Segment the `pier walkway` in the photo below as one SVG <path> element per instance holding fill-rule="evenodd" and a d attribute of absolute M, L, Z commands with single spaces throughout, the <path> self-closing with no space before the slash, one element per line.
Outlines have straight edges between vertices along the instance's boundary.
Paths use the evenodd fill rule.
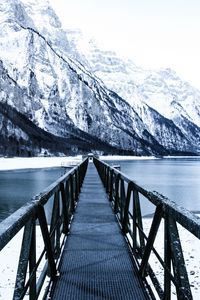
<path fill-rule="evenodd" d="M 16 271 L 16 279 L 13 285 L 13 300 L 26 299 L 32 300 L 43 299 L 62 300 L 66 299 L 75 300 L 140 300 L 151 299 L 170 300 L 175 298 L 179 300 L 193 300 L 196 287 L 193 282 L 193 273 L 188 272 L 184 256 L 184 251 L 179 233 L 180 225 L 187 232 L 200 240 L 200 219 L 193 214 L 157 192 L 150 192 L 138 185 L 129 177 L 97 158 L 88 155 L 80 164 L 70 170 L 6 219 L 0 223 L 0 251 L 9 244 L 9 242 L 21 232 L 21 237 L 16 246 L 20 254 Z M 151 204 L 152 216 L 146 227 L 145 223 L 143 208 L 145 204 Z"/>
<path fill-rule="evenodd" d="M 79 198 L 78 203 L 71 226 L 69 235 L 64 246 L 59 269 L 59 275 L 53 284 L 49 299 L 72 299 L 82 300 L 99 299 L 133 299 L 150 299 L 143 282 L 140 278 L 134 262 L 130 255 L 128 246 L 123 236 L 112 210 L 107 196 L 101 180 L 93 163 L 89 163 L 88 167 Z"/>

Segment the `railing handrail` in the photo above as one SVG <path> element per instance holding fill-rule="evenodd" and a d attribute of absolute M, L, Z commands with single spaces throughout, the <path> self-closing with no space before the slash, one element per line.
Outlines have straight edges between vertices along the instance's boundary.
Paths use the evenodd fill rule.
<path fill-rule="evenodd" d="M 134 257 L 137 262 L 139 271 L 143 278 L 149 277 L 160 299 L 171 300 L 171 287 L 173 282 L 176 290 L 178 300 L 187 299 L 192 300 L 192 295 L 182 249 L 177 222 L 200 240 L 200 218 L 184 208 L 160 194 L 156 192 L 151 192 L 144 189 L 120 171 L 94 157 L 94 162 L 111 201 L 115 213 L 121 226 L 122 230 L 126 237 Z M 140 199 L 139 195 L 143 196 L 155 206 L 155 210 L 152 221 L 148 236 L 143 229 L 143 218 L 140 205 Z M 150 258 L 152 251 L 160 263 L 164 271 L 163 287 L 160 283 L 155 273 L 150 264 Z M 160 226 L 161 220 L 164 220 L 164 236 L 163 245 L 164 251 L 163 255 L 158 253 L 154 246 L 154 242 Z"/>
<path fill-rule="evenodd" d="M 62 245 L 61 238 L 62 234 L 67 235 L 80 190 L 86 171 L 88 162 L 88 158 L 87 158 L 77 166 L 73 168 L 66 174 L 61 177 L 37 195 L 15 212 L 0 223 L 0 251 L 4 248 L 19 231 L 24 227 L 24 232 L 22 240 L 21 251 L 19 260 L 13 299 L 23 299 L 23 298 L 29 288 L 29 298 L 33 300 L 37 299 L 45 280 L 46 276 L 49 275 L 52 279 L 56 276 L 57 268 L 57 264 L 61 251 Z M 40 228 L 44 244 L 44 248 L 36 262 L 36 224 L 38 224 Z M 48 226 L 44 206 L 52 196 L 54 196 L 51 214 L 50 226 Z M 37 280 L 36 275 L 37 269 L 45 254 L 47 261 L 41 272 L 40 278 Z M 27 268 L 29 267 L 28 279 L 27 278 Z"/>

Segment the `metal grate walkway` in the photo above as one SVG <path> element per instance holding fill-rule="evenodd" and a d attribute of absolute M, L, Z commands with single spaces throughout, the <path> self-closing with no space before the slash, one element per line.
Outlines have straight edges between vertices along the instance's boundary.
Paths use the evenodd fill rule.
<path fill-rule="evenodd" d="M 141 300 L 149 298 L 128 252 L 128 248 L 110 206 L 103 186 L 95 167 L 93 163 L 89 163 L 88 168 L 79 199 L 79 201 L 72 224 L 70 233 L 65 245 L 60 264 L 60 275 L 56 280 L 52 288 L 50 299 L 64 299 L 89 300 L 93 299 L 97 300 L 104 299 L 122 300 L 134 299 Z"/>

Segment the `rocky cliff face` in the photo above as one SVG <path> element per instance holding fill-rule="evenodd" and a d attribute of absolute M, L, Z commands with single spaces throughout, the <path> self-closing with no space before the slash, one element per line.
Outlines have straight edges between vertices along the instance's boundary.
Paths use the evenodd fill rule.
<path fill-rule="evenodd" d="M 74 50 L 71 54 L 75 57 L 76 53 L 80 53 L 78 59 L 82 61 L 93 74 L 103 81 L 106 86 L 114 91 L 129 103 L 134 109 L 142 120 L 147 129 L 160 144 L 169 149 L 177 149 L 182 150 L 186 149 L 199 152 L 200 148 L 200 92 L 196 89 L 180 79 L 172 69 L 164 69 L 156 71 L 149 70 L 145 70 L 135 65 L 131 60 L 125 59 L 120 59 L 114 52 L 102 50 L 96 45 L 95 41 L 85 37 L 80 30 L 68 30 L 66 33 L 69 41 Z"/>
<path fill-rule="evenodd" d="M 47 1 L 17 0 L 3 0 L 0 4 L 0 17 L 2 21 L 0 27 L 0 102 L 1 106 L 0 115 L 1 121 L 0 134 L 2 138 L 2 148 L 6 139 L 6 145 L 11 140 L 19 145 L 18 154 L 22 144 L 38 153 L 44 146 L 52 152 L 59 151 L 67 153 L 64 149 L 71 151 L 87 151 L 98 149 L 104 152 L 132 153 L 141 155 L 158 154 L 167 154 L 177 151 L 196 151 L 195 138 L 189 139 L 180 127 L 189 128 L 185 114 L 175 125 L 175 121 L 164 115 L 152 105 L 140 99 L 142 86 L 145 87 L 144 83 L 139 86 L 137 82 L 132 79 L 120 86 L 124 92 L 116 89 L 112 75 L 113 68 L 120 70 L 123 63 L 118 58 L 110 59 L 98 49 L 98 56 L 92 55 L 94 60 L 86 59 L 84 54 L 74 47 L 74 43 L 71 39 L 72 35 L 62 30 L 60 22 Z M 190 123 L 192 132 L 199 134 L 199 128 L 191 118 Z M 49 145 L 51 137 L 59 145 L 57 149 Z M 127 98 L 124 93 L 129 85 L 131 97 Z M 146 99 L 151 92 L 146 88 Z M 149 80 L 145 77 L 147 87 L 149 86 Z M 99 72 L 105 73 L 101 78 Z M 105 60 L 111 62 L 105 64 Z M 116 76 L 121 72 L 117 71 Z M 128 73 L 124 80 L 128 78 Z"/>

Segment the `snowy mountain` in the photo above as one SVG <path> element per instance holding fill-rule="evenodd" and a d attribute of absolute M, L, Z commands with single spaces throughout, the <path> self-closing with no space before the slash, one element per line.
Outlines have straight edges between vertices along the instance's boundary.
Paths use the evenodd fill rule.
<path fill-rule="evenodd" d="M 74 50 L 72 54 L 81 53 L 82 55 L 76 58 L 80 60 L 92 72 L 103 81 L 106 86 L 117 93 L 131 105 L 145 124 L 146 128 L 154 137 L 158 142 L 169 149 L 181 149 L 181 145 L 189 149 L 191 147 L 195 151 L 199 152 L 200 148 L 200 91 L 180 79 L 172 69 L 162 69 L 157 71 L 145 70 L 135 65 L 131 60 L 119 58 L 115 52 L 102 50 L 97 45 L 94 39 L 86 38 L 80 30 L 67 30 L 67 38 Z"/>
<path fill-rule="evenodd" d="M 149 78 L 145 72 L 141 69 L 141 84 L 124 72 L 124 82 L 120 82 L 120 89 L 116 88 L 117 83 L 112 76 L 122 75 L 120 69 L 127 68 L 126 62 L 121 61 L 114 54 L 104 53 L 97 49 L 90 51 L 91 59 L 76 47 L 71 33 L 67 33 L 62 29 L 60 21 L 50 6 L 47 0 L 2 0 L 0 4 L 0 136 L 0 152 L 18 155 L 37 154 L 46 149 L 52 153 L 72 153 L 90 151 L 94 149 L 109 153 L 128 153 L 141 155 L 156 154 L 167 154 L 181 151 L 194 152 L 197 148 L 194 140 L 188 138 L 181 127 L 187 131 L 188 121 L 185 113 L 177 122 L 162 114 L 162 112 L 149 105 L 147 99 L 151 94 L 151 83 L 153 79 Z M 199 126 L 190 119 L 191 132 L 199 133 Z M 140 78 L 135 66 L 134 77 Z M 145 93 L 140 90 L 146 85 Z M 199 106 L 197 96 L 196 102 L 197 110 Z M 130 87 L 130 92 L 125 88 Z M 126 97 L 129 92 L 131 97 Z M 127 84 L 125 81 L 129 77 Z"/>

